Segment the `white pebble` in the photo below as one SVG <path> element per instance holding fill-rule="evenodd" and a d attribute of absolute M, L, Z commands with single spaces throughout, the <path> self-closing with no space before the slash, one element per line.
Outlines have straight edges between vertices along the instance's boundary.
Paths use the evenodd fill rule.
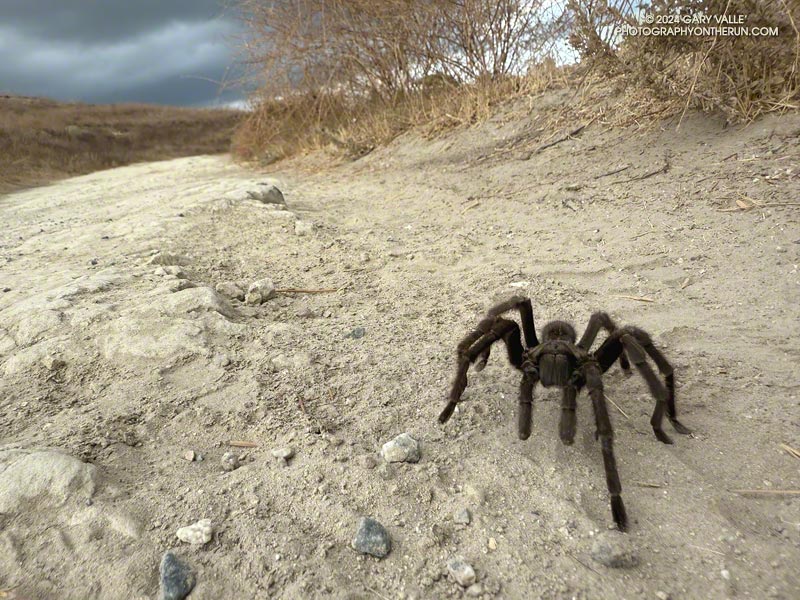
<path fill-rule="evenodd" d="M 210 519 L 202 519 L 193 524 L 185 527 L 179 528 L 176 533 L 177 537 L 182 541 L 192 544 L 206 544 L 212 539 L 213 531 L 212 525 Z"/>

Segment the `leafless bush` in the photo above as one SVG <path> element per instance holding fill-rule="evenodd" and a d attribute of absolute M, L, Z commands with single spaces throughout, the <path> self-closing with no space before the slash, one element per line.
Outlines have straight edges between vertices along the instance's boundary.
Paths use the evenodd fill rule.
<path fill-rule="evenodd" d="M 448 96 L 465 86 L 473 89 L 464 99 L 486 98 L 487 82 L 497 82 L 500 89 L 507 89 L 506 77 L 523 74 L 529 63 L 557 50 L 556 33 L 563 24 L 562 17 L 547 0 L 275 0 L 242 0 L 239 5 L 250 33 L 246 52 L 259 80 L 257 107 L 236 145 L 242 152 L 253 151 L 255 142 L 275 157 L 331 141 L 333 131 L 366 138 L 366 146 L 392 136 L 434 109 L 430 98 Z M 365 122 L 376 128 L 370 135 Z"/>

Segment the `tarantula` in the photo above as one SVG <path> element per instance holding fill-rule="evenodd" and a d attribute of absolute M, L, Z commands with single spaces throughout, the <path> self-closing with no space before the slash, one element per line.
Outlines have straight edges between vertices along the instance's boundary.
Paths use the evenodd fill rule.
<path fill-rule="evenodd" d="M 621 496 L 621 486 L 613 451 L 613 432 L 603 392 L 602 374 L 618 359 L 622 370 L 629 375 L 631 361 L 647 383 L 657 403 L 650 422 L 657 440 L 667 444 L 674 443 L 661 427 L 665 411 L 674 429 L 683 435 L 691 432 L 676 419 L 673 368 L 645 331 L 631 326 L 618 328 L 606 312 L 594 312 L 581 339 L 576 344 L 576 332 L 570 323 L 559 321 L 548 322 L 542 330 L 542 342 L 537 337 L 530 298 L 516 296 L 491 308 L 475 330 L 464 338 L 457 346 L 458 367 L 447 405 L 439 416 L 439 421 L 444 424 L 452 415 L 467 385 L 467 372 L 470 364 L 475 363 L 475 370 L 481 371 L 488 361 L 492 344 L 501 339 L 505 342 L 510 363 L 523 373 L 519 394 L 518 431 L 520 439 L 527 440 L 531 433 L 533 390 L 537 382 L 546 387 L 562 387 L 561 413 L 559 431 L 562 442 L 567 445 L 573 444 L 576 427 L 576 396 L 585 385 L 592 402 L 596 425 L 595 438 L 600 440 L 613 518 L 618 528 L 624 531 L 627 526 L 627 516 Z M 519 324 L 500 315 L 512 309 L 519 309 L 526 346 L 522 346 Z M 608 337 L 594 353 L 590 349 L 601 328 L 608 332 Z M 648 354 L 664 378 L 663 384 L 646 360 Z"/>

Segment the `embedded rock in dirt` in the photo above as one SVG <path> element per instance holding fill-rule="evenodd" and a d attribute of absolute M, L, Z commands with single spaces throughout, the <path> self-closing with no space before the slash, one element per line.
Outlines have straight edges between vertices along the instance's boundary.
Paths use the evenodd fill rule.
<path fill-rule="evenodd" d="M 270 299 L 276 295 L 275 286 L 272 280 L 267 278 L 265 278 L 253 282 L 248 289 L 248 295 L 253 294 L 259 294 L 261 297 L 261 303 L 269 299 Z"/>
<path fill-rule="evenodd" d="M 391 540 L 388 533 L 381 523 L 369 517 L 364 517 L 359 520 L 356 533 L 351 543 L 352 547 L 359 552 L 382 558 L 386 556 L 391 550 Z"/>
<path fill-rule="evenodd" d="M 187 597 L 194 587 L 196 582 L 196 578 L 192 570 L 171 551 L 167 551 L 163 556 L 160 566 L 160 589 L 159 600 L 182 600 Z"/>
<path fill-rule="evenodd" d="M 281 191 L 275 185 L 267 183 L 261 183 L 262 189 L 255 191 L 248 191 L 247 196 L 262 203 L 267 204 L 285 205 L 285 199 Z"/>
<path fill-rule="evenodd" d="M 591 548 L 591 555 L 594 560 L 610 568 L 624 568 L 636 566 L 638 563 L 638 558 L 630 541 L 625 534 L 618 532 L 606 532 L 597 536 Z"/>
<path fill-rule="evenodd" d="M 59 506 L 71 500 L 84 501 L 91 498 L 94 493 L 98 477 L 96 467 L 56 450 L 48 449 L 30 449 L 6 448 L 0 450 L 0 513 L 13 514 L 44 505 Z"/>
<path fill-rule="evenodd" d="M 408 462 L 415 463 L 420 460 L 420 452 L 418 442 L 407 433 L 402 433 L 392 440 L 383 445 L 381 453 L 384 458 L 387 462 Z"/>
<path fill-rule="evenodd" d="M 242 330 L 245 326 L 229 321 L 237 315 L 235 309 L 212 289 L 208 287 L 197 287 L 169 294 L 159 294 L 149 301 L 122 312 L 118 318 L 106 326 L 97 340 L 101 353 L 109 360 L 124 360 L 136 358 L 165 360 L 182 358 L 194 355 L 210 355 L 211 339 L 215 334 L 223 341 Z"/>

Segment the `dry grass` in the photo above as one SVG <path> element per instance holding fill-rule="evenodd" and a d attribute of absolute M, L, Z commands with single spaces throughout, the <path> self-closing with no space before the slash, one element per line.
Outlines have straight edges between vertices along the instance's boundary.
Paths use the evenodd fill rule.
<path fill-rule="evenodd" d="M 427 136 L 482 121 L 496 113 L 499 105 L 527 96 L 531 110 L 539 93 L 554 87 L 569 87 L 574 99 L 545 121 L 551 130 L 595 122 L 611 127 L 624 126 L 651 127 L 669 116 L 682 116 L 690 109 L 724 113 L 730 121 L 749 121 L 765 113 L 800 109 L 800 3 L 788 0 L 676 0 L 499 0 L 437 0 L 421 3 L 405 0 L 298 0 L 238 0 L 251 36 L 244 49 L 261 84 L 254 102 L 257 107 L 237 132 L 233 148 L 237 156 L 265 163 L 331 146 L 342 157 L 359 157 L 413 127 Z M 640 8 L 644 14 L 691 15 L 701 12 L 711 20 L 746 14 L 748 27 L 777 27 L 777 36 L 728 36 L 668 35 L 655 37 L 618 35 L 614 26 L 635 25 Z M 575 67 L 556 67 L 551 57 L 562 51 L 568 43 L 582 58 Z M 538 61 L 532 69 L 525 66 L 532 57 Z"/>
<path fill-rule="evenodd" d="M 61 103 L 45 99 L 10 96 L 0 96 L 0 194 L 24 187 L 44 184 L 62 178 L 143 161 L 159 160 L 189 155 L 222 153 L 229 150 L 233 132 L 242 118 L 242 112 L 220 109 L 194 109 L 137 104 L 95 105 L 76 103 Z"/>
<path fill-rule="evenodd" d="M 574 68 L 557 66 L 551 61 L 546 61 L 530 69 L 524 76 L 502 76 L 482 78 L 472 83 L 458 83 L 437 79 L 437 84 L 398 95 L 390 103 L 376 97 L 355 102 L 343 94 L 313 95 L 298 94 L 286 100 L 262 100 L 244 122 L 235 135 L 232 152 L 242 159 L 268 163 L 295 155 L 326 149 L 346 158 L 357 158 L 415 127 L 423 136 L 432 137 L 446 131 L 479 123 L 496 113 L 499 106 L 520 98 L 532 98 L 552 88 L 569 86 L 574 77 Z"/>

